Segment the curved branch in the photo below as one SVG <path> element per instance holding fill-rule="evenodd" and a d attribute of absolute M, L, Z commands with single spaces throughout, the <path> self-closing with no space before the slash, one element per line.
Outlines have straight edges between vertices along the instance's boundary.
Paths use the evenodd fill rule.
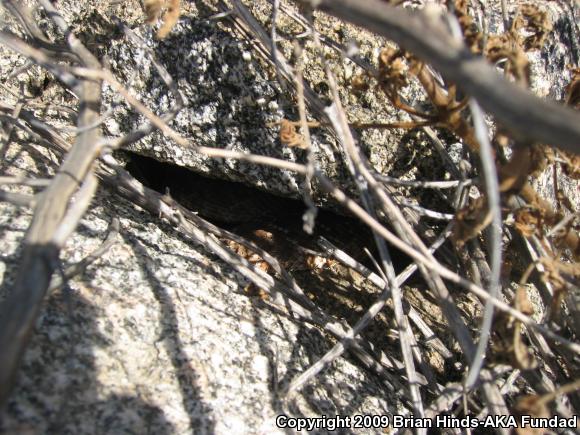
<path fill-rule="evenodd" d="M 391 39 L 431 64 L 447 78 L 455 83 L 468 94 L 476 98 L 478 102 L 484 109 L 492 114 L 519 139 L 551 144 L 576 154 L 580 154 L 580 116 L 570 109 L 552 102 L 542 100 L 531 93 L 503 79 L 485 59 L 471 53 L 446 30 L 438 18 L 419 11 L 408 11 L 398 7 L 394 7 L 378 0 L 321 0 L 314 2 L 317 8 L 334 16 Z"/>

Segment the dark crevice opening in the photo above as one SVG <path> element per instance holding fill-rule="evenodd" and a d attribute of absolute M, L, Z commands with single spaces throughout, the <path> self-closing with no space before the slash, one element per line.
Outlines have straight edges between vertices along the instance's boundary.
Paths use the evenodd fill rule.
<path fill-rule="evenodd" d="M 355 218 L 341 215 L 333 211 L 319 208 L 313 235 L 309 235 L 302 230 L 302 218 L 306 205 L 300 200 L 282 197 L 236 182 L 206 177 L 180 166 L 130 152 L 125 152 L 126 168 L 131 174 L 146 186 L 164 194 L 169 193 L 173 199 L 205 219 L 221 227 L 245 236 L 257 230 L 274 231 L 296 244 L 311 250 L 321 251 L 316 242 L 318 236 L 323 236 L 337 246 L 373 270 L 374 268 L 363 248 L 367 248 L 378 259 L 371 230 Z M 391 254 L 396 271 L 401 271 L 409 262 L 408 257 L 392 247 Z"/>

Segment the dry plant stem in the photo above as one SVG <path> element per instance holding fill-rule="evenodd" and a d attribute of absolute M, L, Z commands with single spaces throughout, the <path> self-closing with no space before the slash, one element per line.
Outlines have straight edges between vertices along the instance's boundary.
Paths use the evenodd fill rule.
<path fill-rule="evenodd" d="M 271 43 L 270 50 L 272 62 L 274 65 L 278 82 L 281 86 L 285 86 L 286 82 L 282 80 L 282 76 L 280 71 L 278 59 L 278 52 L 276 44 L 277 42 L 277 19 L 280 6 L 280 0 L 274 0 L 272 7 L 271 22 L 272 22 L 271 35 Z"/>
<path fill-rule="evenodd" d="M 448 213 L 443 213 L 424 208 L 415 204 L 409 203 L 405 201 L 398 201 L 399 206 L 413 210 L 420 216 L 426 216 L 432 219 L 446 221 L 450 221 L 454 219 L 455 215 Z"/>
<path fill-rule="evenodd" d="M 199 229 L 211 224 L 205 223 L 202 219 L 170 200 L 171 205 L 160 194 L 143 186 L 122 169 L 117 168 L 117 177 L 105 175 L 103 180 L 121 195 L 150 212 L 155 216 L 160 216 L 175 226 L 182 233 L 189 238 L 211 249 L 214 253 L 234 267 L 243 275 L 260 287 L 269 292 L 274 304 L 280 307 L 285 313 L 289 312 L 309 322 L 320 326 L 338 339 L 344 339 L 349 329 L 347 325 L 342 325 L 322 312 L 318 307 L 311 311 L 294 301 L 291 293 L 284 297 L 281 292 L 285 292 L 285 287 L 278 284 L 267 274 L 221 245 L 214 237 L 210 237 L 207 232 Z M 376 373 L 384 380 L 386 386 L 392 391 L 401 388 L 397 380 L 388 373 L 384 367 L 394 369 L 400 367 L 396 360 L 390 361 L 383 358 L 377 362 L 365 349 L 371 346 L 358 338 L 353 346 L 354 355 L 370 370 Z M 114 162 L 111 157 L 107 155 L 107 161 Z M 308 301 L 306 305 L 311 306 L 312 302 Z M 420 382 L 425 383 L 425 379 L 421 378 Z"/>
<path fill-rule="evenodd" d="M 508 32 L 511 27 L 510 21 L 509 18 L 509 14 L 507 6 L 507 1 L 505 0 L 501 0 L 501 6 L 502 16 L 504 28 L 504 32 Z"/>
<path fill-rule="evenodd" d="M 142 50 L 148 54 L 152 64 L 155 68 L 162 80 L 171 92 L 176 101 L 170 108 L 166 114 L 160 115 L 160 119 L 165 123 L 172 121 L 184 105 L 183 98 L 179 90 L 177 85 L 164 66 L 159 63 L 152 49 L 147 46 L 143 40 L 124 23 L 119 20 L 115 20 L 116 24 L 123 29 L 124 33 L 128 39 Z M 115 149 L 124 147 L 136 142 L 149 134 L 155 130 L 155 126 L 151 122 L 146 122 L 130 133 L 114 141 L 110 146 Z"/>
<path fill-rule="evenodd" d="M 322 187 L 350 211 L 361 219 L 365 224 L 379 232 L 386 240 L 411 257 L 440 272 L 441 276 L 475 294 L 484 300 L 488 299 L 489 295 L 484 290 L 442 266 L 436 261 L 432 262 L 415 250 L 407 245 L 366 213 L 360 206 L 350 199 L 324 174 L 317 170 L 314 175 L 320 182 Z M 292 171 L 302 174 L 306 174 L 306 169 L 303 165 L 265 156 L 208 147 L 199 147 L 195 149 L 205 155 L 216 158 L 232 158 L 256 164 L 262 164 L 284 170 Z M 556 334 L 542 326 L 537 324 L 530 318 L 501 301 L 492 299 L 496 308 L 511 315 L 521 321 L 527 326 L 537 330 L 554 341 L 559 341 L 574 352 L 580 352 L 580 346 Z M 68 144 L 49 126 L 41 122 L 27 111 L 23 111 L 21 116 L 30 123 L 37 133 L 51 144 L 51 146 L 58 145 L 58 151 L 63 152 L 68 148 Z M 11 111 L 13 108 L 0 102 L 0 110 Z"/>
<path fill-rule="evenodd" d="M 354 128 L 365 129 L 412 129 L 426 126 L 439 127 L 443 127 L 446 125 L 440 122 L 432 121 L 417 121 L 408 122 L 402 121 L 400 122 L 368 122 L 364 123 L 360 122 L 352 122 L 348 124 Z"/>
<path fill-rule="evenodd" d="M 487 203 L 493 218 L 490 230 L 490 263 L 491 271 L 489 287 L 490 298 L 498 298 L 500 291 L 500 272 L 502 260 L 502 219 L 500 205 L 499 184 L 491 146 L 489 142 L 487 129 L 483 118 L 483 114 L 476 101 L 471 100 L 469 104 L 473 119 L 476 138 L 479 144 L 479 154 L 481 159 Z M 494 306 L 488 299 L 485 304 L 484 316 L 482 321 L 480 338 L 466 379 L 464 384 L 467 391 L 475 384 L 483 364 L 483 360 L 491 330 Z"/>
<path fill-rule="evenodd" d="M 68 238 L 75 230 L 78 223 L 82 218 L 87 210 L 93 197 L 98 185 L 98 181 L 91 168 L 90 172 L 86 176 L 71 202 L 59 225 L 54 231 L 52 242 L 59 246 L 63 246 Z"/>
<path fill-rule="evenodd" d="M 384 288 L 387 286 L 386 281 L 349 256 L 344 252 L 338 249 L 325 239 L 321 237 L 319 243 L 332 257 L 361 274 L 379 288 Z M 423 320 L 418 312 L 411 306 L 409 309 L 408 316 L 418 328 L 424 336 L 426 340 L 425 344 L 438 352 L 445 358 L 451 358 L 452 354 L 445 346 L 441 340 L 437 338 L 434 332 Z M 372 320 L 382 309 L 390 297 L 390 293 L 382 293 L 375 303 L 369 308 L 363 317 L 357 322 L 353 328 L 353 332 L 356 336 L 361 333 Z M 417 264 L 411 264 L 402 272 L 397 277 L 397 285 L 402 286 L 406 281 L 417 269 Z M 447 236 L 443 234 L 428 248 L 433 252 L 446 240 Z"/>
<path fill-rule="evenodd" d="M 297 40 L 295 43 L 295 52 L 297 59 L 297 65 L 295 69 L 295 77 L 300 123 L 303 134 L 303 141 L 306 147 L 307 158 L 306 171 L 303 186 L 303 192 L 302 196 L 307 208 L 303 215 L 303 228 L 306 233 L 311 234 L 313 233 L 317 211 L 316 206 L 312 198 L 312 189 L 311 184 L 316 163 L 311 141 L 309 128 L 306 116 L 306 111 L 304 95 L 304 85 L 302 71 L 303 67 L 302 50 Z"/>
<path fill-rule="evenodd" d="M 37 25 L 30 9 L 24 2 L 11 0 L 2 0 L 1 3 L 14 17 L 18 19 L 21 24 L 35 46 L 42 51 L 48 56 L 54 57 L 55 59 L 66 58 L 70 60 L 79 60 L 66 46 L 62 46 L 52 42 L 47 39 L 44 34 Z"/>
<path fill-rule="evenodd" d="M 356 216 L 364 223 L 376 231 L 391 244 L 402 251 L 410 257 L 419 262 L 429 269 L 443 278 L 471 292 L 484 300 L 490 299 L 495 307 L 509 314 L 529 327 L 537 330 L 547 337 L 556 342 L 559 342 L 574 352 L 580 353 L 580 345 L 567 339 L 536 323 L 529 317 L 514 309 L 503 301 L 491 298 L 487 291 L 446 268 L 434 259 L 432 260 L 405 243 L 382 225 L 354 201 L 346 196 L 341 190 L 337 188 L 327 176 L 317 170 L 315 174 L 320 182 L 323 189 L 329 193 L 341 204 Z"/>
<path fill-rule="evenodd" d="M 481 11 L 481 15 L 479 20 L 479 28 L 482 35 L 482 43 L 481 41 L 482 52 L 486 52 L 489 34 L 488 14 L 486 0 L 477 0 Z"/>
<path fill-rule="evenodd" d="M 400 237 L 406 242 L 414 246 L 431 261 L 436 261 L 427 248 L 416 234 L 411 226 L 407 223 L 402 214 L 391 200 L 381 188 L 380 184 L 376 181 L 367 168 L 366 162 L 361 159 L 361 154 L 354 149 L 354 143 L 351 138 L 348 146 L 352 146 L 353 150 L 348 150 L 361 174 L 369 185 L 373 188 L 373 192 L 382 205 L 383 210 L 386 214 Z M 473 345 L 471 338 L 453 303 L 450 295 L 440 278 L 429 270 L 420 265 L 420 270 L 435 293 L 439 298 L 441 306 L 457 338 L 465 353 L 469 354 Z"/>
<path fill-rule="evenodd" d="M 32 207 L 36 205 L 37 201 L 37 197 L 32 195 L 28 195 L 14 192 L 7 192 L 0 189 L 0 201 L 10 203 L 16 206 L 23 207 Z"/>
<path fill-rule="evenodd" d="M 414 414 L 418 417 L 422 417 L 424 413 L 423 405 L 413 358 L 411 345 L 414 341 L 413 333 L 403 309 L 401 292 L 396 280 L 393 266 L 384 240 L 373 229 L 373 234 L 378 247 L 382 262 L 383 270 L 387 277 L 387 285 L 383 289 L 383 295 L 385 299 L 389 293 L 393 302 L 395 316 L 399 330 L 399 342 L 405 366 Z M 349 166 L 354 169 L 353 175 L 363 199 L 366 193 L 360 178 L 361 173 L 359 152 L 355 147 L 353 138 L 349 128 L 347 119 L 340 101 L 336 84 L 334 77 L 327 67 L 327 78 L 334 100 L 334 111 L 327 110 L 327 114 L 344 148 L 349 161 L 353 163 Z M 368 210 L 370 204 L 366 204 Z"/>
<path fill-rule="evenodd" d="M 5 157 L 9 144 L 12 139 L 15 126 L 11 124 L 10 126 L 2 131 L 3 134 L 0 137 L 0 158 Z M 18 118 L 19 114 L 23 107 L 23 103 L 21 102 L 19 97 L 16 97 L 20 100 L 16 104 L 13 111 L 10 115 L 14 118 Z"/>
<path fill-rule="evenodd" d="M 385 184 L 427 189 L 453 189 L 461 186 L 469 186 L 474 184 L 477 180 L 467 180 L 463 181 L 459 180 L 443 181 L 431 181 L 409 180 L 404 180 L 387 176 L 376 173 L 372 175 L 380 181 Z"/>
<path fill-rule="evenodd" d="M 47 187 L 35 208 L 34 215 L 24 240 L 21 264 L 16 277 L 13 291 L 0 307 L 0 347 L 3 351 L 0 357 L 0 403 L 4 403 L 14 381 L 19 362 L 32 331 L 40 305 L 49 285 L 51 277 L 59 260 L 58 256 L 64 240 L 54 240 L 55 233 L 62 224 L 71 197 L 90 173 L 91 167 L 98 154 L 96 147 L 100 133 L 95 129 L 83 129 L 83 127 L 91 125 L 98 119 L 101 99 L 101 82 L 85 80 L 78 87 L 80 101 L 77 127 L 83 131 L 76 137 L 74 145 L 68 154 L 51 184 Z M 70 31 L 66 36 L 70 48 L 81 60 L 84 65 L 90 68 L 99 68 L 99 63 L 76 39 Z M 70 222 L 69 225 L 76 226 L 77 222 Z M 79 201 L 87 200 L 78 196 Z M 90 190 L 84 193 L 90 196 Z M 3 31 L 1 37 L 7 34 Z"/>
<path fill-rule="evenodd" d="M 307 175 L 307 169 L 304 165 L 283 160 L 277 158 L 229 150 L 225 149 L 206 147 L 196 147 L 195 150 L 207 156 L 215 158 L 229 158 L 244 161 L 250 163 L 259 164 L 277 168 L 283 170 L 292 171 L 303 175 Z"/>
<path fill-rule="evenodd" d="M 257 47 L 267 54 L 263 57 L 269 60 L 273 57 L 269 50 L 275 46 L 264 29 L 243 3 L 238 0 L 232 0 L 233 9 L 235 13 L 234 22 L 243 33 L 250 38 L 252 37 L 257 39 Z M 304 84 L 304 96 L 310 108 L 319 119 L 326 119 L 324 111 L 324 105 L 317 96 L 315 92 L 306 84 Z M 277 51 L 277 62 L 276 66 L 287 83 L 292 86 L 294 85 L 294 73 L 292 68 L 286 61 L 281 52 Z"/>
<path fill-rule="evenodd" d="M 322 0 L 313 2 L 320 10 L 384 36 L 390 39 L 432 65 L 450 81 L 459 84 L 466 93 L 475 97 L 481 106 L 496 117 L 501 124 L 507 127 L 519 138 L 555 145 L 576 154 L 580 153 L 580 118 L 578 114 L 567 108 L 554 103 L 544 101 L 502 78 L 487 61 L 470 53 L 465 47 L 448 33 L 440 22 L 420 11 L 409 11 L 391 6 L 379 0 Z"/>
<path fill-rule="evenodd" d="M 518 369 L 514 369 L 510 374 L 504 383 L 501 388 L 501 393 L 504 394 L 508 393 L 514 382 L 520 377 L 521 373 L 522 372 Z"/>
<path fill-rule="evenodd" d="M 116 241 L 116 238 L 119 232 L 119 221 L 115 216 L 111 221 L 107 230 L 107 235 L 103 243 L 95 250 L 78 262 L 68 267 L 64 272 L 63 276 L 55 275 L 51 281 L 48 292 L 51 292 L 63 286 L 67 280 L 71 279 L 75 276 L 81 274 L 86 268 L 104 255 Z"/>
<path fill-rule="evenodd" d="M 0 179 L 0 185 L 22 185 L 34 187 L 45 187 L 50 184 L 51 180 L 47 179 L 32 179 L 24 177 L 15 176 L 15 177 L 6 176 L 2 176 Z"/>
<path fill-rule="evenodd" d="M 62 155 L 70 149 L 70 145 L 68 143 L 59 133 L 55 131 L 53 127 L 39 120 L 33 113 L 23 109 L 18 116 L 27 123 L 22 123 L 20 119 L 9 118 L 13 124 L 32 136 L 36 138 L 57 153 L 57 154 Z M 4 111 L 11 112 L 11 106 L 7 105 L 0 101 L 0 112 Z"/>
<path fill-rule="evenodd" d="M 5 30 L 0 30 L 0 42 L 17 52 L 43 67 L 53 74 L 55 77 L 66 85 L 68 89 L 76 93 L 76 89 L 80 82 L 68 71 L 64 69 L 51 58 L 42 51 L 26 43 L 10 32 Z"/>

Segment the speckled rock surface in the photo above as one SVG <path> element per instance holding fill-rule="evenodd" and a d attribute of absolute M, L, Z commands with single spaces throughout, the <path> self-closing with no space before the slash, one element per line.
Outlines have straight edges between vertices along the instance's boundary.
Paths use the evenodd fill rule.
<path fill-rule="evenodd" d="M 278 112 L 279 93 L 252 58 L 249 45 L 234 38 L 224 31 L 219 29 L 217 24 L 194 18 L 183 18 L 168 38 L 162 41 L 150 40 L 150 31 L 144 27 L 137 32 L 142 34 L 150 48 L 154 48 L 178 85 L 185 102 L 185 106 L 170 125 L 195 145 L 199 145 L 240 150 L 252 142 L 251 150 L 256 153 L 296 159 L 292 152 L 284 153 L 280 146 L 275 147 L 276 130 L 266 128 L 266 124 L 275 120 Z M 145 54 L 123 40 L 113 44 L 108 54 L 112 67 L 123 77 L 127 77 L 130 89 L 142 97 L 143 102 L 156 113 L 166 113 L 173 103 L 170 92 L 157 76 Z M 164 160 L 192 168 L 207 174 L 227 176 L 239 180 L 244 172 L 248 178 L 257 169 L 232 161 L 218 162 L 169 141 L 156 132 L 131 148 Z M 144 118 L 130 115 L 121 107 L 113 119 L 109 120 L 107 126 L 111 132 L 125 132 Z M 261 176 L 254 174 L 256 180 Z"/>
<path fill-rule="evenodd" d="M 43 306 L 14 391 L 6 409 L 0 416 L 0 433 L 63 433 L 85 434 L 100 433 L 276 433 L 275 418 L 281 411 L 277 392 L 292 378 L 325 352 L 329 345 L 318 330 L 298 326 L 284 316 L 261 307 L 259 298 L 250 297 L 243 291 L 247 283 L 227 266 L 199 246 L 185 243 L 169 228 L 128 204 L 112 199 L 106 190 L 95 198 L 93 206 L 61 256 L 65 265 L 78 261 L 101 244 L 112 215 L 120 217 L 121 229 L 113 248 L 66 288 L 51 293 Z M 299 395 L 300 411 L 308 415 L 373 413 L 377 414 L 398 413 L 397 400 L 388 396 L 377 380 L 346 360 L 342 358 Z M 0 225 L 3 248 L 1 266 L 5 270 L 3 291 L 9 291 L 10 276 L 17 266 L 15 250 L 24 232 L 29 214 L 2 204 Z"/>
<path fill-rule="evenodd" d="M 184 6 L 182 17 L 167 39 L 160 41 L 154 39 L 152 30 L 129 19 L 129 24 L 168 69 L 185 100 L 185 106 L 170 125 L 193 144 L 234 150 L 275 157 L 294 162 L 306 162 L 304 150 L 282 146 L 277 129 L 270 124 L 283 118 L 298 120 L 295 97 L 284 92 L 276 82 L 276 75 L 255 52 L 249 42 L 239 38 L 218 20 L 208 19 L 215 10 L 204 9 L 196 2 Z M 130 147 L 138 152 L 180 165 L 211 176 L 244 182 L 275 193 L 297 197 L 301 179 L 292 173 L 232 160 L 213 160 L 190 149 L 183 149 L 158 132 Z M 439 158 L 420 134 L 398 130 L 365 129 L 356 131 L 372 163 L 379 172 L 408 178 L 446 175 Z M 532 75 L 532 88 L 539 96 L 561 100 L 570 75 L 564 66 L 573 64 L 579 47 L 572 43 L 575 33 L 567 6 L 556 2 L 538 2 L 542 10 L 547 11 L 554 30 L 548 37 L 542 49 L 528 53 Z M 171 94 L 152 68 L 150 57 L 144 50 L 121 37 L 102 47 L 111 67 L 131 90 L 156 114 L 166 113 L 174 101 Z M 325 56 L 338 79 L 340 96 L 352 122 L 377 122 L 410 121 L 409 117 L 394 109 L 379 92 L 353 92 L 351 80 L 363 70 L 341 53 L 324 47 Z M 321 14 L 317 14 L 316 24 L 319 31 L 346 47 L 357 47 L 359 58 L 376 65 L 378 53 L 385 44 L 385 40 Z M 333 178 L 342 182 L 347 179 L 333 136 L 324 128 L 312 129 L 313 150 L 317 166 Z M 105 89 L 106 101 L 113 106 L 112 115 L 105 124 L 107 133 L 113 136 L 128 132 L 145 119 L 121 103 L 121 99 Z M 305 79 L 323 101 L 329 101 L 329 93 L 324 72 L 317 61 L 317 53 L 312 43 L 308 41 L 305 45 Z M 262 24 L 270 22 L 271 4 L 260 1 L 247 5 Z M 488 23 L 490 32 L 499 32 L 502 27 L 500 8 L 498 2 L 489 5 Z M 277 28 L 280 33 L 297 31 L 297 25 L 281 13 Z M 416 103 L 423 98 L 418 86 L 412 82 L 405 92 L 405 97 Z M 286 58 L 292 58 L 292 45 L 286 40 L 278 44 Z M 315 198 L 319 197 L 319 188 L 313 183 Z"/>
<path fill-rule="evenodd" d="M 240 40 L 223 30 L 217 22 L 191 16 L 182 18 L 169 37 L 161 41 L 152 40 L 150 28 L 142 27 L 135 30 L 154 51 L 176 82 L 185 101 L 184 107 L 170 125 L 194 145 L 229 149 L 280 158 L 288 161 L 305 162 L 305 151 L 295 148 L 282 147 L 278 138 L 278 127 L 269 125 L 284 117 L 296 119 L 297 115 L 291 113 L 287 95 L 283 95 L 273 79 L 255 59 L 250 44 Z M 273 192 L 297 196 L 301 180 L 291 173 L 230 160 L 217 161 L 167 140 L 161 133 L 155 133 L 129 148 L 141 153 L 178 164 L 212 176 L 245 182 Z M 171 94 L 153 69 L 147 54 L 125 40 L 115 41 L 107 52 L 113 70 L 122 77 L 126 77 L 128 86 L 156 114 L 166 113 L 174 103 Z M 312 135 L 318 162 L 330 174 L 336 174 L 338 157 L 333 150 L 330 135 L 320 130 Z M 110 135 L 125 133 L 146 118 L 128 112 L 125 106 L 117 106 L 113 117 L 105 124 Z M 121 99 L 106 91 L 105 98 L 112 102 Z"/>
<path fill-rule="evenodd" d="M 161 42 L 152 38 L 152 31 L 145 26 L 135 27 L 135 32 L 143 38 L 172 76 L 185 100 L 185 106 L 170 125 L 194 145 L 222 148 L 274 157 L 293 162 L 305 163 L 306 155 L 304 150 L 282 146 L 277 127 L 272 124 L 283 119 L 298 120 L 298 111 L 294 96 L 284 92 L 276 82 L 276 75 L 255 52 L 250 42 L 241 39 L 230 31 L 220 21 L 206 19 L 209 14 L 187 9 L 170 35 Z M 272 192 L 297 197 L 302 180 L 293 173 L 231 160 L 216 161 L 191 150 L 179 146 L 158 132 L 131 146 L 131 149 L 158 159 L 175 163 L 209 175 L 247 183 Z M 113 41 L 105 50 L 113 71 L 126 80 L 125 84 L 157 115 L 169 111 L 174 100 L 152 67 L 149 55 L 141 48 L 122 39 Z M 336 150 L 334 137 L 325 128 L 314 128 L 311 132 L 314 153 L 318 167 L 335 179 L 345 177 L 341 156 Z M 359 100 L 343 89 L 341 93 L 349 100 L 351 113 L 361 116 L 353 121 L 366 121 L 381 115 L 386 120 L 394 118 L 387 114 L 384 99 L 368 95 Z M 107 133 L 113 136 L 126 132 L 146 118 L 130 112 L 126 106 L 118 105 L 106 123 Z M 394 151 L 403 134 L 376 130 L 363 133 L 382 145 L 372 157 L 377 161 L 393 161 Z M 311 85 L 324 101 L 328 101 L 328 85 L 323 71 L 312 62 L 305 73 Z M 343 26 L 343 41 L 351 40 L 358 34 L 362 52 L 370 58 L 380 47 L 381 39 L 365 38 L 351 26 Z M 329 60 L 334 64 L 343 84 L 348 83 L 355 73 L 355 65 L 329 49 Z M 267 21 L 269 6 L 258 2 L 250 5 L 258 18 Z M 105 99 L 113 104 L 121 100 L 106 90 Z M 280 44 L 286 56 L 292 55 L 287 44 Z M 309 55 L 315 59 L 311 44 L 307 44 Z M 282 32 L 288 24 L 282 20 L 279 25 Z M 335 28 L 339 22 L 329 19 Z M 329 23 L 323 22 L 320 27 L 326 28 Z M 343 71 L 342 63 L 346 65 L 347 73 Z"/>
<path fill-rule="evenodd" d="M 49 294 L 43 307 L 11 400 L 0 416 L 0 433 L 219 433 L 276 433 L 275 418 L 280 412 L 279 389 L 326 352 L 330 344 L 317 329 L 298 326 L 283 315 L 264 309 L 259 298 L 249 297 L 244 291 L 247 282 L 202 247 L 185 242 L 158 220 L 115 198 L 104 190 L 97 195 L 90 210 L 61 256 L 65 266 L 81 259 L 101 244 L 112 215 L 120 218 L 121 231 L 110 251 L 64 288 Z M 153 71 L 149 57 L 142 50 L 109 32 L 112 14 L 120 15 L 143 37 L 173 75 L 187 103 L 171 126 L 199 145 L 214 146 L 284 158 L 291 161 L 304 161 L 304 151 L 281 147 L 276 130 L 265 125 L 282 117 L 297 119 L 296 108 L 254 56 L 248 43 L 237 39 L 196 8 L 193 1 L 167 40 L 154 42 L 151 31 L 144 25 L 138 1 L 112 2 L 89 0 L 57 2 L 76 31 L 103 57 L 127 87 L 158 115 L 168 109 L 173 101 Z M 376 379 L 342 357 L 299 394 L 298 405 L 304 415 L 400 414 L 403 410 L 400 401 L 390 395 Z M 241 180 L 278 193 L 295 194 L 300 181 L 289 174 L 235 162 L 214 162 L 190 150 L 180 149 L 158 133 L 138 143 L 138 151 L 215 176 Z M 432 170 L 433 150 L 423 144 L 415 144 L 411 136 L 374 130 L 360 134 L 378 171 L 400 175 L 438 177 Z M 573 54 L 566 47 L 565 11 L 555 2 L 547 2 L 562 25 L 531 67 L 544 78 L 534 81 L 534 88 L 540 95 L 560 98 L 567 75 L 561 70 Z M 18 264 L 18 249 L 31 213 L 1 203 L 0 208 L 1 249 L 0 254 L 0 300 L 11 288 L 11 281 Z M 106 136 L 115 137 L 129 131 L 144 120 L 105 87 Z M 357 120 L 393 120 L 383 102 L 370 94 L 358 96 L 340 89 Z M 314 149 L 319 165 L 331 175 L 339 176 L 339 156 L 334 154 L 332 138 L 323 129 L 315 131 Z M 369 41 L 349 27 L 340 27 L 331 19 L 327 27 L 343 43 L 357 39 L 363 54 L 373 61 L 380 39 Z M 23 64 L 22 59 L 0 47 L 1 74 Z M 28 87 L 40 86 L 45 76 L 34 66 L 18 78 Z M 45 169 L 22 157 L 21 150 L 13 150 L 9 164 L 33 171 Z M 337 73 L 343 84 L 359 71 L 347 61 Z M 325 92 L 323 77 L 313 70 L 306 75 L 315 89 Z M 269 9 L 262 2 L 252 2 L 257 15 L 264 19 Z M 91 42 L 90 27 L 101 36 Z"/>
<path fill-rule="evenodd" d="M 280 142 L 277 127 L 270 124 L 284 118 L 297 121 L 298 113 L 294 95 L 290 95 L 277 84 L 276 74 L 259 56 L 250 42 L 231 31 L 224 20 L 210 18 L 218 11 L 215 2 L 183 2 L 181 19 L 166 39 L 156 40 L 152 29 L 145 24 L 139 1 L 134 0 L 97 2 L 92 0 L 81 5 L 75 1 L 60 2 L 59 6 L 75 31 L 107 64 L 124 86 L 158 116 L 165 113 L 174 105 L 175 97 L 159 77 L 152 64 L 150 52 L 167 68 L 184 99 L 184 106 L 170 126 L 193 144 L 258 154 L 304 163 L 306 159 L 305 150 L 283 146 Z M 186 167 L 210 176 L 244 182 L 275 193 L 297 197 L 303 179 L 292 173 L 232 160 L 211 159 L 191 149 L 181 147 L 157 131 L 132 146 L 132 150 Z M 415 131 L 364 129 L 356 132 L 371 162 L 378 172 L 407 179 L 446 177 L 441 160 L 427 140 Z M 542 49 L 529 52 L 533 91 L 542 97 L 561 100 L 570 77 L 566 66 L 574 64 L 579 52 L 569 6 L 559 2 L 536 2 L 547 13 L 553 28 Z M 379 122 L 410 121 L 409 117 L 394 109 L 379 92 L 353 92 L 352 79 L 363 70 L 339 51 L 324 47 L 324 55 L 338 79 L 340 97 L 352 122 Z M 365 62 L 376 65 L 379 52 L 385 40 L 322 14 L 317 14 L 316 25 L 319 31 L 345 47 L 356 47 L 360 58 Z M 135 129 L 146 119 L 127 105 L 122 97 L 105 84 L 104 89 L 104 136 L 114 139 Z M 324 127 L 311 130 L 316 166 L 343 184 L 346 179 L 342 157 L 336 149 L 334 137 Z M 328 84 L 311 41 L 305 43 L 305 79 L 322 101 L 329 102 Z M 266 0 L 246 3 L 256 18 L 268 26 L 272 6 Z M 488 4 L 489 32 L 498 32 L 503 28 L 498 0 Z M 125 38 L 114 23 L 118 15 L 143 41 L 148 49 Z M 279 14 L 278 29 L 280 34 L 300 31 L 299 27 L 284 14 Z M 415 103 L 424 99 L 417 85 L 412 80 L 404 96 Z M 291 42 L 281 41 L 278 46 L 287 59 L 293 56 Z M 34 67 L 28 80 L 41 82 L 46 75 Z M 320 199 L 318 186 L 313 183 L 314 196 Z M 41 19 L 47 29 L 51 30 L 46 19 Z M 517 6 L 510 4 L 510 13 Z"/>
<path fill-rule="evenodd" d="M 318 329 L 296 324 L 283 313 L 275 313 L 264 307 L 263 300 L 246 293 L 247 281 L 202 246 L 187 242 L 159 219 L 112 195 L 111 191 L 101 188 L 75 234 L 68 241 L 61 254 L 62 268 L 78 262 L 102 244 L 113 216 L 120 220 L 120 231 L 109 251 L 66 285 L 48 294 L 43 305 L 6 407 L 0 411 L 0 434 L 94 434 L 194 433 L 239 434 L 286 433 L 276 427 L 276 416 L 282 413 L 280 391 L 298 374 L 310 366 L 330 348 L 331 344 Z M 377 379 L 347 359 L 341 358 L 297 395 L 297 412 L 306 416 L 401 413 L 403 409 L 400 399 L 392 396 Z M 31 219 L 31 210 L 0 203 L 0 302 L 10 293 L 19 262 L 19 247 Z M 40 145 L 33 149 L 13 143 L 6 151 L 3 168 L 8 174 L 48 177 L 56 170 L 55 158 Z M 6 190 L 32 194 L 32 188 L 7 186 Z"/>

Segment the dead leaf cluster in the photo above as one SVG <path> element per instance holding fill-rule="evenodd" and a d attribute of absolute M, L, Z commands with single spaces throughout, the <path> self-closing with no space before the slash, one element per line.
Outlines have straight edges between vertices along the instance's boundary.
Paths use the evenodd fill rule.
<path fill-rule="evenodd" d="M 144 0 L 144 6 L 147 22 L 150 24 L 154 24 L 163 19 L 163 23 L 157 32 L 157 36 L 159 39 L 163 39 L 169 34 L 179 18 L 180 12 L 180 0 Z"/>

